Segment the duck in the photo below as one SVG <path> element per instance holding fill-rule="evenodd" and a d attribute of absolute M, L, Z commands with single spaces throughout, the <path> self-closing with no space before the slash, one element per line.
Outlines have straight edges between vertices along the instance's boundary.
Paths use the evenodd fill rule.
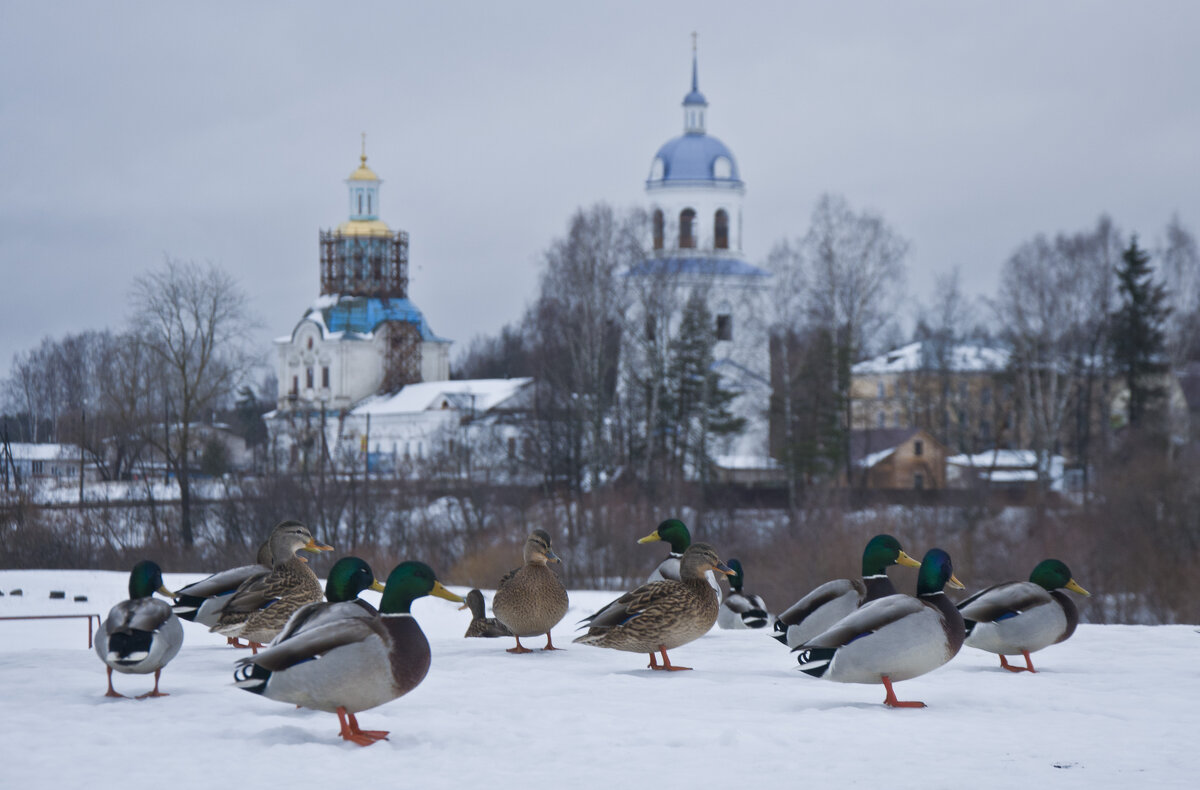
<path fill-rule="evenodd" d="M 330 570 L 326 581 L 325 600 L 306 604 L 295 611 L 271 644 L 276 643 L 286 638 L 298 629 L 316 627 L 330 620 L 352 617 L 368 618 L 378 616 L 378 610 L 368 602 L 357 596 L 365 589 L 383 593 L 385 586 L 376 579 L 370 566 L 360 558 L 351 556 L 338 559 Z"/>
<path fill-rule="evenodd" d="M 169 603 L 152 597 L 156 592 L 168 597 L 175 596 L 163 583 L 161 568 L 156 563 L 146 560 L 137 563 L 131 570 L 128 587 L 130 598 L 113 606 L 95 636 L 94 648 L 101 661 L 107 666 L 108 685 L 105 697 L 125 698 L 113 688 L 112 676 L 113 670 L 125 674 L 154 674 L 154 689 L 137 698 L 169 696 L 158 689 L 162 669 L 178 654 L 183 642 L 183 628 Z"/>
<path fill-rule="evenodd" d="M 680 581 L 680 564 L 682 555 L 691 544 L 690 529 L 678 518 L 669 518 L 660 523 L 655 531 L 636 541 L 640 544 L 662 541 L 669 543 L 670 549 L 668 556 L 660 562 L 647 578 L 647 582 L 666 580 Z M 715 574 L 709 573 L 706 577 L 716 593 L 720 602 L 722 592 Z"/>
<path fill-rule="evenodd" d="M 792 649 L 823 632 L 838 621 L 866 603 L 898 593 L 887 573 L 887 567 L 897 564 L 916 568 L 921 564 L 904 552 L 899 541 L 891 535 L 881 534 L 873 537 L 865 546 L 862 557 L 862 579 L 838 579 L 827 582 L 814 589 L 778 616 L 774 624 L 775 639 Z"/>
<path fill-rule="evenodd" d="M 954 575 L 950 555 L 943 550 L 934 547 L 926 553 L 920 565 L 916 598 L 901 593 L 884 597 L 865 604 L 837 622 L 833 626 L 794 649 L 799 652 L 799 669 L 806 674 L 838 682 L 868 684 L 882 683 L 886 690 L 884 704 L 890 707 L 926 707 L 924 702 L 898 700 L 891 684 L 928 673 L 951 660 L 961 649 L 965 634 L 961 615 L 943 591 L 947 584 L 956 589 L 963 589 L 963 585 Z"/>
<path fill-rule="evenodd" d="M 240 637 L 251 643 L 253 651 L 272 641 L 285 626 L 290 616 L 303 605 L 322 601 L 323 593 L 319 581 L 304 559 L 294 555 L 301 549 L 311 552 L 333 551 L 333 547 L 317 543 L 306 526 L 292 520 L 281 525 L 270 538 L 270 547 L 273 563 L 271 572 L 265 576 L 250 578 L 239 587 L 224 606 L 217 623 L 209 630 L 230 637 Z"/>
<path fill-rule="evenodd" d="M 734 573 L 728 577 L 731 592 L 722 600 L 716 624 L 722 629 L 757 629 L 765 627 L 771 620 L 765 602 L 761 596 L 743 593 L 744 573 L 739 559 L 729 559 L 727 565 Z"/>
<path fill-rule="evenodd" d="M 588 627 L 587 633 L 574 639 L 576 643 L 650 655 L 649 669 L 671 671 L 687 670 L 692 668 L 672 664 L 666 652 L 700 638 L 711 629 L 717 618 L 720 605 L 706 577 L 710 571 L 730 575 L 734 571 L 722 561 L 715 548 L 705 543 L 693 543 L 683 553 L 680 564 L 681 580 L 664 580 L 649 582 L 611 602 L 584 621 Z M 661 666 L 656 662 L 655 652 L 662 656 Z"/>
<path fill-rule="evenodd" d="M 1039 563 L 1031 573 L 1028 581 L 1012 581 L 992 586 L 960 602 L 958 608 L 965 622 L 965 645 L 999 655 L 1002 668 L 1014 673 L 1025 672 L 1035 673 L 1030 654 L 1068 639 L 1075 631 L 1079 621 L 1079 614 L 1075 604 L 1062 590 L 1066 589 L 1084 596 L 1091 595 L 1074 580 L 1068 566 L 1058 559 L 1046 559 Z M 1022 655 L 1026 663 L 1025 667 L 1009 665 L 1005 655 Z"/>
<path fill-rule="evenodd" d="M 462 604 L 463 599 L 445 588 L 428 565 L 418 561 L 405 561 L 396 566 L 387 578 L 378 613 L 365 618 L 353 602 L 326 609 L 320 622 L 299 623 L 266 649 L 238 661 L 233 680 L 238 688 L 274 700 L 338 715 L 340 738 L 364 747 L 388 738 L 388 731 L 362 730 L 355 714 L 395 700 L 417 687 L 430 671 L 431 655 L 428 640 L 410 611 L 414 600 L 430 595 Z"/>
<path fill-rule="evenodd" d="M 559 577 L 548 568 L 547 562 L 562 562 L 552 550 L 550 536 L 544 529 L 535 529 L 529 534 L 523 548 L 524 565 L 503 577 L 493 598 L 493 611 L 497 619 L 509 629 L 516 640 L 516 646 L 506 651 L 512 653 L 528 653 L 533 651 L 521 645 L 519 638 L 537 636 L 545 632 L 547 643 L 542 649 L 548 651 L 559 650 L 553 646 L 550 631 L 565 615 L 569 605 L 568 594 Z"/>
<path fill-rule="evenodd" d="M 464 638 L 478 637 L 483 638 L 489 638 L 513 636 L 512 631 L 495 617 L 490 618 L 486 617 L 486 608 L 484 596 L 479 589 L 472 589 L 467 594 L 464 605 L 460 609 L 470 608 L 472 615 L 472 619 L 465 633 Z"/>
<path fill-rule="evenodd" d="M 255 564 L 240 566 L 213 574 L 178 590 L 174 610 L 179 619 L 202 624 L 211 628 L 216 625 L 224 608 L 238 587 L 252 579 L 266 577 L 272 570 L 271 539 L 275 533 L 298 522 L 284 521 L 275 527 L 268 539 L 261 544 L 257 552 Z M 237 647 L 245 647 L 235 637 L 227 637 L 228 644 Z"/>

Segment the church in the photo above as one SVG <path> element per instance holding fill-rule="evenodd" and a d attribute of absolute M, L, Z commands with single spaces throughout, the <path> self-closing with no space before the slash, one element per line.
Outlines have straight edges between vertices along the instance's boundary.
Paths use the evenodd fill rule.
<path fill-rule="evenodd" d="M 449 381 L 449 340 L 436 334 L 409 295 L 407 233 L 392 229 L 380 219 L 380 179 L 367 164 L 365 142 L 359 165 L 347 179 L 349 217 L 336 228 L 319 233 L 320 294 L 287 336 L 276 339 L 278 398 L 272 421 L 298 461 L 295 440 L 324 426 L 326 441 L 333 454 L 365 454 L 370 469 L 395 469 L 406 459 L 424 459 L 437 447 L 471 442 L 454 426 L 475 425 L 502 433 L 489 438 L 513 458 L 521 412 L 530 395 L 532 379 Z M 634 294 L 632 326 L 645 326 L 643 344 L 666 344 L 678 329 L 683 305 L 692 294 L 702 293 L 713 319 L 714 365 L 725 389 L 739 393 L 731 408 L 735 416 L 745 418 L 746 430 L 715 447 L 716 470 L 724 479 L 750 481 L 770 474 L 776 464 L 768 457 L 769 341 L 763 314 L 772 275 L 744 260 L 742 238 L 744 185 L 733 151 L 707 130 L 708 101 L 699 88 L 698 58 L 693 44 L 690 91 L 683 98 L 683 133 L 665 142 L 654 155 L 644 187 L 649 219 L 646 257 L 626 272 L 625 282 Z"/>
<path fill-rule="evenodd" d="M 288 336 L 277 339 L 278 408 L 284 412 L 318 403 L 328 410 L 343 410 L 378 392 L 396 392 L 407 384 L 448 379 L 450 341 L 436 335 L 416 305 L 408 297 L 408 233 L 392 230 L 379 217 L 381 179 L 367 166 L 365 143 L 359 167 L 348 176 L 349 218 L 334 229 L 319 232 L 320 294 Z"/>
<path fill-rule="evenodd" d="M 644 241 L 650 255 L 626 274 L 634 293 L 635 319 L 632 324 L 646 331 L 644 343 L 664 345 L 678 327 L 682 305 L 693 292 L 702 293 L 713 319 L 715 368 L 725 389 L 740 393 L 731 410 L 747 421 L 745 430 L 719 447 L 713 458 L 723 478 L 749 480 L 776 467 L 768 455 L 768 409 L 770 397 L 769 337 L 765 311 L 772 275 L 745 260 L 743 252 L 743 200 L 746 187 L 730 147 L 707 131 L 708 101 L 699 88 L 698 61 L 694 43 L 690 91 L 682 98 L 683 133 L 665 142 L 654 155 L 645 185 L 650 237 Z"/>

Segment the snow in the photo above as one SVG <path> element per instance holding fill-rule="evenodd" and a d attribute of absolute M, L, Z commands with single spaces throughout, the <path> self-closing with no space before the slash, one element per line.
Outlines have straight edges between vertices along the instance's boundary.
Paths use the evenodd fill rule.
<path fill-rule="evenodd" d="M 852 372 L 856 375 L 870 374 L 907 373 L 916 372 L 926 368 L 925 361 L 922 357 L 923 342 L 914 342 L 871 359 L 853 365 Z M 948 369 L 958 372 L 990 372 L 1002 370 L 1007 366 L 1009 359 L 1008 353 L 1001 349 L 964 344 L 952 347 L 947 364 Z"/>
<path fill-rule="evenodd" d="M 457 408 L 462 401 L 462 395 L 468 398 L 467 407 L 481 413 L 489 411 L 510 398 L 522 388 L 531 382 L 531 378 L 450 380 L 409 384 L 394 395 L 368 399 L 354 409 L 352 414 L 359 416 L 367 414 L 378 415 L 414 413 L 441 407 L 442 399 L 448 399 L 449 403 Z"/>
<path fill-rule="evenodd" d="M 856 465 L 863 468 L 872 468 L 885 459 L 890 456 L 896 451 L 897 447 L 891 447 L 871 454 L 858 461 Z"/>
<path fill-rule="evenodd" d="M 1035 654 L 1036 675 L 1003 673 L 993 655 L 965 648 L 951 663 L 927 675 L 896 685 L 900 697 L 928 702 L 926 710 L 887 710 L 880 687 L 838 684 L 801 675 L 791 654 L 760 631 L 715 631 L 671 653 L 672 660 L 696 671 L 667 674 L 645 670 L 646 656 L 570 644 L 575 622 L 615 596 L 612 592 L 574 591 L 569 612 L 553 635 L 562 652 L 509 655 L 510 640 L 462 639 L 469 614 L 440 599 L 422 598 L 413 608 L 433 647 L 431 673 L 413 693 L 358 716 L 363 727 L 390 730 L 392 739 L 363 749 L 338 739 L 336 716 L 277 703 L 232 687 L 233 661 L 243 653 L 189 622 L 182 651 L 162 674 L 162 699 L 106 699 L 104 667 L 87 647 L 83 620 L 0 621 L 0 668 L 6 715 L 0 718 L 0 738 L 6 758 L 1 786 L 17 788 L 106 787 L 142 784 L 180 790 L 218 786 L 309 787 L 403 785 L 428 788 L 537 786 L 548 782 L 572 788 L 719 786 L 788 787 L 803 785 L 842 787 L 1067 788 L 1192 787 L 1200 760 L 1190 738 L 1200 725 L 1200 678 L 1194 665 L 1200 638 L 1195 626 L 1082 626 L 1070 641 Z M 0 615 L 106 611 L 126 594 L 127 573 L 100 571 L 0 571 Z M 153 676 L 116 675 L 114 685 L 128 695 L 150 690 Z M 198 574 L 166 574 L 168 587 L 195 580 Z M 66 591 L 68 600 L 47 600 L 50 589 Z M 87 604 L 70 601 L 75 594 L 89 595 Z"/>

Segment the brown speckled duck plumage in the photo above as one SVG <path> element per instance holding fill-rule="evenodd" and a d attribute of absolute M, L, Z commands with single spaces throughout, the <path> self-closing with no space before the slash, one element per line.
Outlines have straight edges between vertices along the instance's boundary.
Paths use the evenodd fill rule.
<path fill-rule="evenodd" d="M 727 574 L 733 573 L 722 561 L 713 547 L 704 543 L 692 543 L 681 557 L 681 581 L 667 580 L 650 582 L 620 597 L 586 620 L 589 627 L 588 633 L 573 640 L 579 643 L 651 655 L 651 668 L 659 668 L 654 662 L 655 652 L 663 654 L 664 668 L 673 669 L 664 652 L 695 640 L 709 631 L 717 619 L 719 608 L 717 597 L 706 578 L 707 571 L 714 570 Z"/>
<path fill-rule="evenodd" d="M 547 649 L 554 649 L 549 630 L 565 616 L 569 603 L 567 592 L 558 576 L 547 567 L 547 563 L 560 561 L 551 549 L 551 538 L 545 530 L 537 529 L 530 534 L 524 545 L 524 566 L 502 578 L 493 600 L 493 610 L 498 620 L 508 628 L 517 639 L 517 646 L 509 652 L 529 652 L 520 645 L 519 638 L 536 636 L 544 633 L 547 637 Z"/>
<path fill-rule="evenodd" d="M 285 523 L 273 533 L 271 540 L 272 569 L 269 574 L 249 580 L 236 591 L 224 607 L 219 620 L 211 630 L 229 637 L 238 637 L 260 644 L 267 644 L 283 629 L 291 615 L 302 606 L 323 600 L 323 591 L 318 579 L 305 560 L 294 555 L 300 549 L 316 552 L 333 549 L 317 543 L 307 528 L 298 522 Z"/>

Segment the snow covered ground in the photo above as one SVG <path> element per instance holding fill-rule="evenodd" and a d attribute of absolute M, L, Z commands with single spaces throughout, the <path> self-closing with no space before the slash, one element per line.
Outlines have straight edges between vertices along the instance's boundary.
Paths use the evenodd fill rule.
<path fill-rule="evenodd" d="M 364 749 L 338 739 L 335 715 L 292 708 L 234 688 L 233 661 L 241 654 L 201 627 L 187 623 L 184 649 L 162 674 L 163 699 L 105 699 L 104 667 L 87 647 L 84 620 L 0 621 L 0 788 L 160 787 L 171 790 L 214 787 L 347 787 L 496 788 L 555 785 L 573 788 L 720 786 L 771 787 L 1069 788 L 1194 787 L 1200 766 L 1200 634 L 1194 626 L 1081 626 L 1072 640 L 1034 655 L 1039 675 L 1001 672 L 994 656 L 966 648 L 947 667 L 896 686 L 900 697 L 929 703 L 922 711 L 883 708 L 883 688 L 832 683 L 800 674 L 789 651 L 759 632 L 714 631 L 670 656 L 696 671 L 667 674 L 644 669 L 647 657 L 571 644 L 574 623 L 613 597 L 610 592 L 572 591 L 570 611 L 553 636 L 565 652 L 509 655 L 510 640 L 462 639 L 470 614 L 439 598 L 420 599 L 413 610 L 431 642 L 434 664 L 424 683 L 405 697 L 359 715 L 363 728 L 391 730 L 391 739 Z M 102 613 L 126 595 L 127 573 L 92 571 L 0 571 L 0 615 Z M 135 695 L 150 690 L 153 676 L 115 675 L 117 690 Z M 200 577 L 193 574 L 167 574 L 170 588 Z M 48 600 L 49 590 L 66 591 L 67 600 Z"/>

